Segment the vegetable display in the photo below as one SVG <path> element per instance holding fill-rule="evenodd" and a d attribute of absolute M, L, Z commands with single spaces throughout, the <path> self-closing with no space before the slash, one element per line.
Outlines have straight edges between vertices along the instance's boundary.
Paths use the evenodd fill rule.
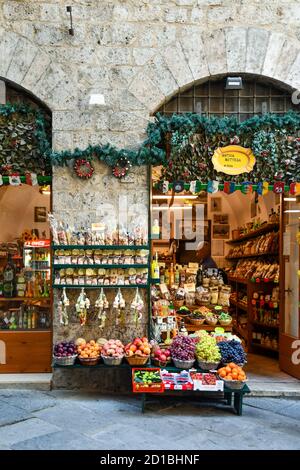
<path fill-rule="evenodd" d="M 174 338 L 170 348 L 171 356 L 176 359 L 184 361 L 193 360 L 195 356 L 195 340 L 187 336 L 178 336 Z"/>
<path fill-rule="evenodd" d="M 223 363 L 228 363 L 243 364 L 246 360 L 246 354 L 240 342 L 235 340 L 236 339 L 233 339 L 229 341 L 222 341 L 218 343 L 218 347 L 220 350 L 222 358 Z"/>
<path fill-rule="evenodd" d="M 162 381 L 159 371 L 138 371 L 140 370 L 134 372 L 134 381 L 138 383 L 141 383 L 145 385 L 150 385 L 153 383 L 161 383 Z"/>
<path fill-rule="evenodd" d="M 204 335 L 201 335 L 200 339 L 196 345 L 195 352 L 197 359 L 208 362 L 219 362 L 221 358 L 221 354 L 216 342 L 215 338 L 213 337 L 208 334 Z"/>

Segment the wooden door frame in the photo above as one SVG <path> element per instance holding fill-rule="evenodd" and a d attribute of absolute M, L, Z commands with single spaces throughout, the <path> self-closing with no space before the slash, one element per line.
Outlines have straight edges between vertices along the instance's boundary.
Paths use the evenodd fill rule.
<path fill-rule="evenodd" d="M 293 337 L 285 333 L 285 261 L 286 257 L 283 254 L 283 237 L 285 229 L 284 210 L 284 192 L 280 197 L 280 242 L 279 246 L 280 274 L 280 312 L 279 319 L 280 317 L 279 330 L 279 365 L 281 370 L 299 379 L 300 379 L 300 364 L 294 364 L 292 361 L 292 356 L 295 351 L 293 344 L 296 340 L 300 338 L 300 313 L 299 315 L 298 334 L 298 338 Z M 300 291 L 300 278 L 299 280 L 299 293 Z M 300 351 L 298 356 L 300 360 Z"/>

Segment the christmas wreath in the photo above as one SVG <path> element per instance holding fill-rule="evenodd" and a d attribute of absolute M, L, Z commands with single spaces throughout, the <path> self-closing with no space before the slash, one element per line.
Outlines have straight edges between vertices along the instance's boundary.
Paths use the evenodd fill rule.
<path fill-rule="evenodd" d="M 120 179 L 126 176 L 128 172 L 131 165 L 129 161 L 126 157 L 125 158 L 124 156 L 119 159 L 114 167 L 113 166 L 112 172 L 115 177 Z"/>
<path fill-rule="evenodd" d="M 94 172 L 94 168 L 90 161 L 89 161 L 85 159 L 77 159 L 74 164 L 74 170 L 77 176 L 83 179 L 87 179 L 91 178 Z"/>

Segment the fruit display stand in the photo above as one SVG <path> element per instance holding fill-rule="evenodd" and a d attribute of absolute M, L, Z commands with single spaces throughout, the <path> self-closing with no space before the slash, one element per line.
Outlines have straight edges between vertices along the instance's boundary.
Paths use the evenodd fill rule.
<path fill-rule="evenodd" d="M 206 390 L 204 386 L 202 390 L 195 390 L 195 388 L 191 382 L 183 385 L 177 384 L 171 388 L 164 385 L 164 391 L 159 393 L 155 392 L 155 396 L 164 397 L 178 397 L 179 400 L 185 397 L 192 398 L 199 398 L 199 402 L 205 399 L 206 403 L 213 404 L 222 404 L 234 411 L 238 416 L 242 416 L 243 406 L 243 399 L 244 395 L 250 393 L 250 389 L 246 383 L 242 388 L 237 390 L 229 387 L 224 383 L 222 392 L 220 389 L 220 381 L 216 379 L 216 386 L 208 385 Z M 141 410 L 143 414 L 146 410 L 146 403 L 150 401 L 148 396 L 153 394 L 151 390 L 139 393 L 141 394 Z M 173 373 L 179 373 L 183 370 L 175 367 L 165 367 L 164 370 Z M 193 369 L 193 371 L 203 374 L 207 373 L 207 371 L 203 371 L 198 368 Z M 147 368 L 148 371 L 157 370 L 157 368 Z M 198 388 L 198 382 L 195 387 Z"/>

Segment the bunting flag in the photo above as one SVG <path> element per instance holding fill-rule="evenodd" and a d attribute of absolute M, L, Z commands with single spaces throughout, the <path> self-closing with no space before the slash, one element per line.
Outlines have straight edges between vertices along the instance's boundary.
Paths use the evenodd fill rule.
<path fill-rule="evenodd" d="M 208 181 L 207 186 L 207 192 L 210 193 L 214 193 L 218 192 L 219 188 L 219 182 L 217 181 Z"/>
<path fill-rule="evenodd" d="M 295 195 L 296 193 L 296 183 L 294 182 L 293 181 L 290 185 L 289 191 L 291 195 Z"/>
<path fill-rule="evenodd" d="M 266 195 L 269 191 L 269 183 L 264 181 L 262 184 L 263 184 L 263 186 L 262 195 Z"/>
<path fill-rule="evenodd" d="M 227 194 L 230 194 L 234 192 L 235 190 L 235 183 L 233 182 L 224 182 L 224 187 L 223 191 Z"/>
<path fill-rule="evenodd" d="M 253 186 L 251 182 L 243 182 L 242 185 L 241 192 L 244 194 L 248 194 L 252 193 L 253 189 Z"/>
<path fill-rule="evenodd" d="M 25 175 L 25 184 L 33 186 L 38 185 L 38 181 L 37 174 L 35 173 L 26 172 Z"/>
<path fill-rule="evenodd" d="M 256 191 L 258 195 L 262 195 L 263 193 L 263 184 L 264 183 L 260 182 L 258 183 L 257 183 L 256 187 Z"/>
<path fill-rule="evenodd" d="M 168 192 L 169 188 L 169 181 L 164 181 L 162 185 L 162 191 L 164 194 Z"/>
<path fill-rule="evenodd" d="M 14 173 L 12 174 L 8 177 L 9 179 L 9 184 L 13 186 L 18 186 L 22 184 L 21 182 L 20 175 L 18 173 Z"/>
<path fill-rule="evenodd" d="M 193 180 L 195 181 L 191 181 L 190 186 L 190 191 L 192 194 L 199 193 L 201 189 L 201 182 L 198 180 Z"/>
<path fill-rule="evenodd" d="M 1 174 L 0 176 L 0 186 L 4 185 L 3 184 L 3 178 Z"/>
<path fill-rule="evenodd" d="M 178 193 L 183 191 L 184 189 L 184 181 L 180 181 L 182 180 L 178 181 L 174 181 L 173 186 L 173 188 L 174 192 Z"/>
<path fill-rule="evenodd" d="M 280 194 L 284 192 L 284 182 L 278 181 L 276 182 L 274 182 L 273 188 L 273 192 L 276 194 Z"/>

